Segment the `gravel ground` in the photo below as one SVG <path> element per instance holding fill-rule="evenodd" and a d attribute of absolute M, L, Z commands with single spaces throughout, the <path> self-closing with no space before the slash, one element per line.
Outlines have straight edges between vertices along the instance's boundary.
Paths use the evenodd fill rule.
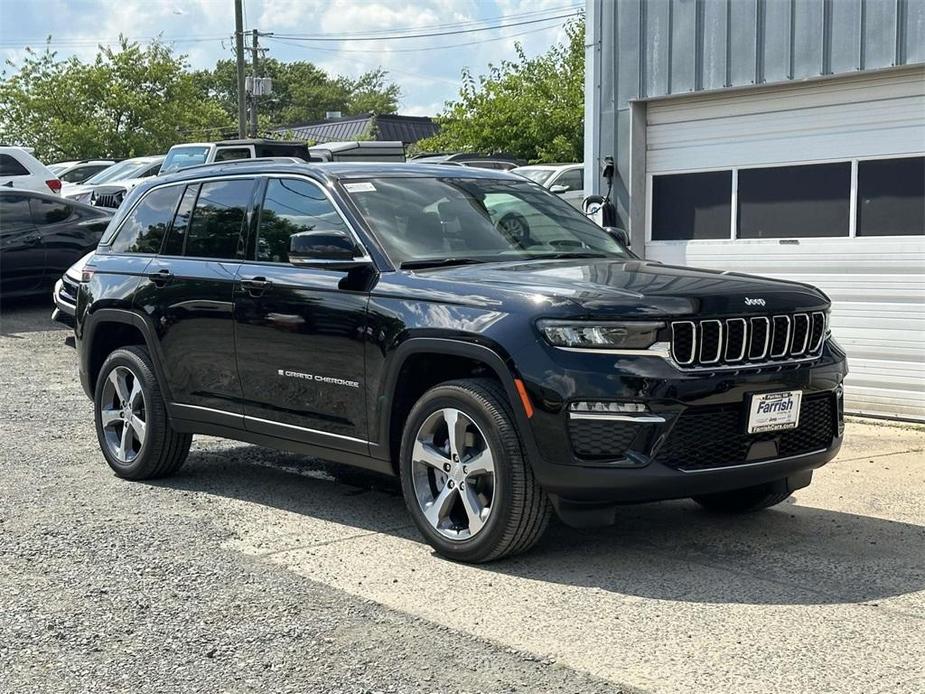
<path fill-rule="evenodd" d="M 124 483 L 109 472 L 97 448 L 90 406 L 74 374 L 76 354 L 63 343 L 68 333 L 50 322 L 44 302 L 8 307 L 0 320 L 0 692 L 381 692 L 510 691 L 579 692 L 620 691 L 614 685 L 534 655 L 492 643 L 338 590 L 235 549 L 235 526 L 253 510 L 249 503 L 195 489 L 181 480 L 204 478 L 217 450 L 255 450 L 199 436 L 179 483 Z M 363 491 L 327 478 L 329 467 L 300 463 L 303 473 L 323 479 L 347 500 Z M 251 465 L 241 488 L 282 473 Z M 262 465 L 293 466 L 292 457 L 267 455 Z M 444 590 L 471 593 L 466 585 L 445 585 Z"/>

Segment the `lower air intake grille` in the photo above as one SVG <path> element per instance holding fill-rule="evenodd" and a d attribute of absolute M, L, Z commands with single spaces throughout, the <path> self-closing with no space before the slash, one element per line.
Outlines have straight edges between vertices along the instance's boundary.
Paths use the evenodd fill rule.
<path fill-rule="evenodd" d="M 693 408 L 681 414 L 664 443 L 655 456 L 656 461 L 677 469 L 692 471 L 724 467 L 774 458 L 798 455 L 828 448 L 836 434 L 837 416 L 835 411 L 836 403 L 832 393 L 822 393 L 804 397 L 801 407 L 799 426 L 791 430 L 748 435 L 745 431 L 745 403 L 715 407 Z M 764 448 L 771 453 L 749 460 L 749 451 L 755 442 L 770 442 L 774 445 Z"/>
<path fill-rule="evenodd" d="M 589 459 L 615 459 L 623 457 L 637 435 L 644 425 L 609 420 L 578 419 L 569 421 L 569 434 L 573 450 L 578 457 Z"/>

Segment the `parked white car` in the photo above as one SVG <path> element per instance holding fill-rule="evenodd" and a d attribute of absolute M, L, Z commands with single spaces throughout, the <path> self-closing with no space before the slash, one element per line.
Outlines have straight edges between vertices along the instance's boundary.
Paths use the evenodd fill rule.
<path fill-rule="evenodd" d="M 69 183 L 76 184 L 84 183 L 88 179 L 115 164 L 116 160 L 82 160 L 78 161 L 73 161 L 59 162 L 49 165 L 48 168 L 53 173 L 61 180 L 63 184 Z"/>
<path fill-rule="evenodd" d="M 581 209 L 584 196 L 584 187 L 583 164 L 579 163 L 566 164 L 531 165 L 514 168 L 511 172 L 525 177 L 545 187 L 553 193 L 558 195 L 575 207 Z"/>
<path fill-rule="evenodd" d="M 94 204 L 93 195 L 98 191 L 121 199 L 126 193 L 147 178 L 158 173 L 164 159 L 163 155 L 127 159 L 113 165 L 97 174 L 81 184 L 65 184 L 61 194 L 66 198 L 89 204 Z"/>
<path fill-rule="evenodd" d="M 6 147 L 0 147 L 0 186 L 8 188 L 26 189 L 47 193 L 60 193 L 62 186 L 60 179 L 25 149 L 18 147 Z"/>

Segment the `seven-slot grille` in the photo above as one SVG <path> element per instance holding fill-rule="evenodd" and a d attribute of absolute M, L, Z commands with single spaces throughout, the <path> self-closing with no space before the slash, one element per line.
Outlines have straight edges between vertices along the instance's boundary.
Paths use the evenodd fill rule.
<path fill-rule="evenodd" d="M 676 363 L 683 368 L 705 368 L 744 366 L 814 357 L 821 351 L 826 329 L 826 316 L 823 311 L 781 315 L 741 317 L 721 319 L 705 319 L 694 321 L 676 321 L 671 324 L 671 353 Z"/>

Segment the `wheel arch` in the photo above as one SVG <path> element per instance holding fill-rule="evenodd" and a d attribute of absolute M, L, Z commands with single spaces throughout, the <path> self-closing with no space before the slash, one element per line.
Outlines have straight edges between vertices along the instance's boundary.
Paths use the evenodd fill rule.
<path fill-rule="evenodd" d="M 487 346 L 448 338 L 409 338 L 398 347 L 392 357 L 390 367 L 376 400 L 376 410 L 382 413 L 377 422 L 378 444 L 371 444 L 373 455 L 390 461 L 396 472 L 403 425 L 411 408 L 423 393 L 442 382 L 468 377 L 489 377 L 499 382 L 507 396 L 519 434 L 530 459 L 534 458 L 535 445 L 529 427 L 529 419 L 516 384 L 516 375 L 509 363 L 496 351 Z"/>
<path fill-rule="evenodd" d="M 81 370 L 85 375 L 84 388 L 90 398 L 93 398 L 99 372 L 107 356 L 116 349 L 130 345 L 140 345 L 145 347 L 154 365 L 154 371 L 165 400 L 171 402 L 170 392 L 164 375 L 158 341 L 153 328 L 143 317 L 132 311 L 110 308 L 97 310 L 87 316 L 84 322 L 81 340 Z"/>

